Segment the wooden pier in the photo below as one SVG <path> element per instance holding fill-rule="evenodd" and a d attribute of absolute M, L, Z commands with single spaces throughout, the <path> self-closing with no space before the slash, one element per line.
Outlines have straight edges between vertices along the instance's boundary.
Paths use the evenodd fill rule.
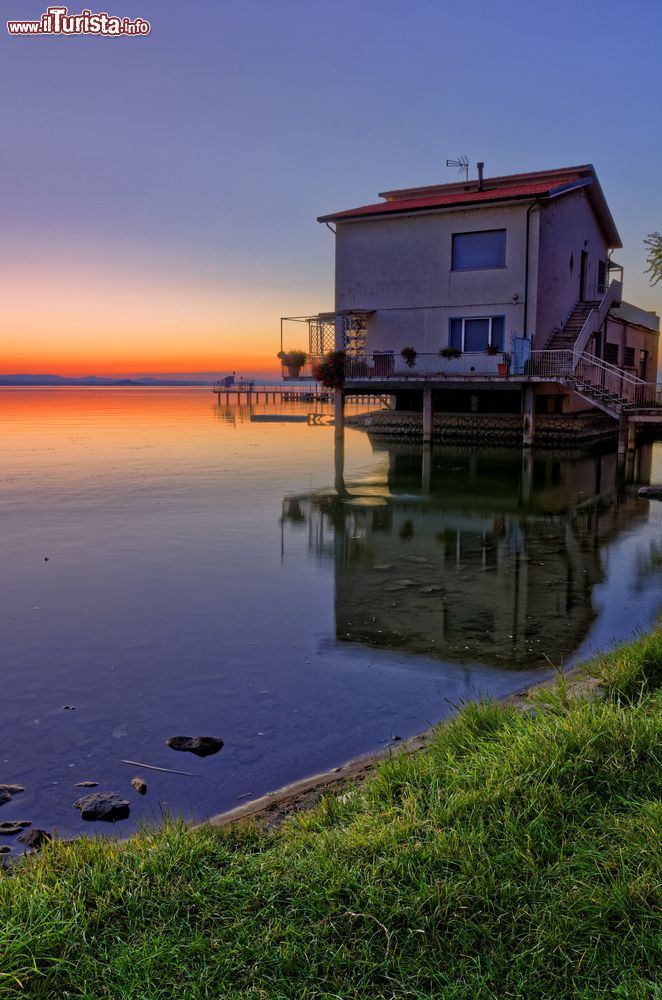
<path fill-rule="evenodd" d="M 314 382 L 288 383 L 261 385 L 248 380 L 239 380 L 229 385 L 219 381 L 213 385 L 212 392 L 217 396 L 218 405 L 243 402 L 249 404 L 260 403 L 334 403 L 334 390 L 326 388 Z M 356 395 L 352 394 L 352 402 L 367 403 L 375 403 L 384 402 L 383 397 L 377 394 L 361 393 Z"/>

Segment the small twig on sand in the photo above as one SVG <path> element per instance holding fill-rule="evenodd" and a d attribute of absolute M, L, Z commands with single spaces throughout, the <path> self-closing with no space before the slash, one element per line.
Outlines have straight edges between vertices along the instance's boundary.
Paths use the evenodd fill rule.
<path fill-rule="evenodd" d="M 199 776 L 189 772 L 182 771 L 146 764 L 146 763 L 130 760 L 123 759 L 121 762 L 135 766 L 157 771 L 170 773 L 179 775 L 192 776 Z"/>

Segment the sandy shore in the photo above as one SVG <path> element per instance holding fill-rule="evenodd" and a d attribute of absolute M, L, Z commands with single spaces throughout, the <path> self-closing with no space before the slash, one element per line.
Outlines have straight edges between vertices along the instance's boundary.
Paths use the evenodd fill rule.
<path fill-rule="evenodd" d="M 314 807 L 325 792 L 342 790 L 346 786 L 355 786 L 369 776 L 377 764 L 396 753 L 416 753 L 423 750 L 437 728 L 451 722 L 452 718 L 439 723 L 425 731 L 405 740 L 394 742 L 385 748 L 349 761 L 342 765 L 291 783 L 232 809 L 213 816 L 200 825 L 220 827 L 236 822 L 258 822 L 267 830 L 276 829 L 291 815 Z M 586 666 L 578 665 L 563 676 L 570 695 L 580 696 L 595 690 L 599 682 L 589 674 Z M 530 695 L 534 692 L 554 686 L 557 680 L 556 676 L 533 684 L 498 700 L 505 704 L 510 704 L 523 711 L 535 711 Z"/>

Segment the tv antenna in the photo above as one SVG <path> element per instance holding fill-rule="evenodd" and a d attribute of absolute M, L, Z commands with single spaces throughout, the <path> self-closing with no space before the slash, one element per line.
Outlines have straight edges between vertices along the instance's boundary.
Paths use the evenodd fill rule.
<path fill-rule="evenodd" d="M 468 182 L 469 162 L 467 155 L 460 155 L 457 160 L 447 159 L 446 164 L 447 167 L 458 167 L 458 175 L 464 172 L 465 182 Z"/>

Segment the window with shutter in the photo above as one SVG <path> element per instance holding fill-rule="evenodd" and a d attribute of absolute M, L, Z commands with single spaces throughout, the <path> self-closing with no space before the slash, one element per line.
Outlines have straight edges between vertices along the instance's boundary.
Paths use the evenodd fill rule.
<path fill-rule="evenodd" d="M 452 270 L 468 270 L 502 268 L 506 266 L 506 229 L 492 230 L 453 234 L 452 239 Z"/>

